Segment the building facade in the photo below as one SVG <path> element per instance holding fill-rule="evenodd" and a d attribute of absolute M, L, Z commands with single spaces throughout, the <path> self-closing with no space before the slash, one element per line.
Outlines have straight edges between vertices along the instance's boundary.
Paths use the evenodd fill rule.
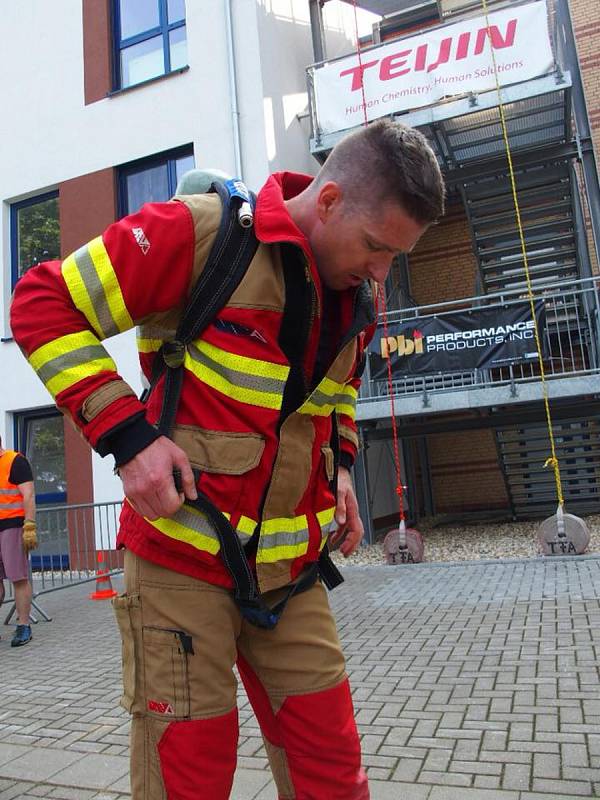
<path fill-rule="evenodd" d="M 394 343 L 392 387 L 378 357 L 370 357 L 357 413 L 364 446 L 356 473 L 363 515 L 374 529 L 384 530 L 399 519 L 391 425 L 391 394 L 398 424 L 408 516 L 500 511 L 518 518 L 553 513 L 558 502 L 553 470 L 544 466 L 550 451 L 540 367 L 532 330 L 525 353 L 476 362 L 449 352 L 435 358 L 426 350 L 476 347 L 474 333 L 486 329 L 477 321 L 514 313 L 528 303 L 525 250 L 535 307 L 540 312 L 540 346 L 566 505 L 573 513 L 589 513 L 600 508 L 598 265 L 600 218 L 597 161 L 600 138 L 599 83 L 600 5 L 589 0 L 536 0 L 529 2 L 466 0 L 365 0 L 357 4 L 381 15 L 369 35 L 342 58 L 330 58 L 322 46 L 315 0 L 315 65 L 308 69 L 312 103 L 311 151 L 321 161 L 344 132 L 384 115 L 419 128 L 428 138 L 440 161 L 449 189 L 447 215 L 426 233 L 412 253 L 396 263 L 387 290 L 389 323 L 407 339 Z M 524 245 L 516 218 L 512 179 L 518 201 Z M 513 173 L 509 167 L 501 113 L 504 117 Z M 428 339 L 422 330 L 451 331 Z"/>
<path fill-rule="evenodd" d="M 211 0 L 207 3 L 173 0 L 27 0 L 5 5 L 0 26 L 5 44 L 0 55 L 4 79 L 1 90 L 2 122 L 0 129 L 2 215 L 0 227 L 0 360 L 3 388 L 0 394 L 0 434 L 6 446 L 24 450 L 34 465 L 38 503 L 84 503 L 120 500 L 122 490 L 109 459 L 99 459 L 64 420 L 12 341 L 8 322 L 10 298 L 16 280 L 30 266 L 42 260 L 65 257 L 117 219 L 149 200 L 168 200 L 180 176 L 191 167 L 214 167 L 243 178 L 250 187 L 258 190 L 269 173 L 283 168 L 312 173 L 319 166 L 308 150 L 309 126 L 305 67 L 313 60 L 309 8 L 303 0 Z M 324 34 L 331 53 L 339 55 L 351 47 L 354 33 L 354 10 L 336 1 L 325 10 Z M 107 347 L 131 387 L 141 391 L 134 336 L 132 331 L 108 341 Z M 374 17 L 363 11 L 362 19 Z"/>

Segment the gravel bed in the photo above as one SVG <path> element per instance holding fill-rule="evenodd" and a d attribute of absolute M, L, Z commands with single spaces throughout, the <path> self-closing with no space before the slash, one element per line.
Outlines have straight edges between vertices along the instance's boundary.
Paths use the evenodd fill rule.
<path fill-rule="evenodd" d="M 458 523 L 441 523 L 438 519 L 433 518 L 422 520 L 417 527 L 424 539 L 424 560 L 428 562 L 438 562 L 503 558 L 529 558 L 539 555 L 536 533 L 540 521 L 526 521 L 480 522 L 475 524 L 465 521 Z M 382 547 L 382 535 L 375 544 L 363 546 L 354 554 L 347 558 L 336 552 L 332 554 L 333 560 L 340 565 L 372 565 L 385 563 Z M 584 518 L 590 532 L 590 542 L 586 553 L 600 553 L 600 514 L 587 516 Z"/>

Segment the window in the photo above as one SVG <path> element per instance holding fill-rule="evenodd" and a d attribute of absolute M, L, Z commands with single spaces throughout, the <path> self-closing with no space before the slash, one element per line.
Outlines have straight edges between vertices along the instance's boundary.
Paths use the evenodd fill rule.
<path fill-rule="evenodd" d="M 60 233 L 58 192 L 52 192 L 13 204 L 11 208 L 11 242 L 12 286 L 14 286 L 19 277 L 31 267 L 43 261 L 60 258 Z"/>
<path fill-rule="evenodd" d="M 64 419 L 58 411 L 50 409 L 20 414 L 15 417 L 16 441 L 18 449 L 28 458 L 33 472 L 37 504 L 47 504 L 64 503 L 66 499 L 66 481 L 64 439 Z"/>
<path fill-rule="evenodd" d="M 185 17 L 185 0 L 114 0 L 115 66 L 115 88 L 125 88 L 177 70 L 187 65 L 187 47 Z"/>
<path fill-rule="evenodd" d="M 119 174 L 119 212 L 121 216 L 137 211 L 144 202 L 164 202 L 174 195 L 177 184 L 183 174 L 194 167 L 194 158 L 191 147 L 186 147 L 178 150 L 165 153 L 127 165 L 121 168 Z"/>

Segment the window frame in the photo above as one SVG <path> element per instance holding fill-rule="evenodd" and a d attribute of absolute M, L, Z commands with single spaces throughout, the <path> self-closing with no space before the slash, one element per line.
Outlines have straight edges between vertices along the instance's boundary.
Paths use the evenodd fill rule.
<path fill-rule="evenodd" d="M 60 204 L 58 189 L 52 191 L 30 197 L 10 204 L 10 251 L 11 273 L 11 291 L 13 290 L 18 280 L 21 276 L 19 274 L 19 244 L 18 219 L 19 211 L 25 208 L 45 202 L 52 199 L 58 199 Z M 60 205 L 59 207 L 59 233 L 60 231 Z"/>
<path fill-rule="evenodd" d="M 193 145 L 189 144 L 171 150 L 165 151 L 127 163 L 118 167 L 118 174 L 117 211 L 119 219 L 126 215 L 137 212 L 138 209 L 128 210 L 126 180 L 129 176 L 157 166 L 167 164 L 167 178 L 169 193 L 169 197 L 174 196 L 177 183 L 176 160 L 188 156 L 194 157 Z"/>
<path fill-rule="evenodd" d="M 13 440 L 15 443 L 15 450 L 20 451 L 26 458 L 30 458 L 26 450 L 28 427 L 29 424 L 38 420 L 63 416 L 59 410 L 54 407 L 38 408 L 32 411 L 14 412 L 13 419 Z M 37 505 L 51 505 L 66 504 L 67 500 L 67 491 L 63 492 L 52 492 L 36 493 L 35 497 Z"/>
<path fill-rule="evenodd" d="M 169 35 L 172 31 L 187 26 L 187 7 L 183 19 L 172 23 L 168 23 L 168 0 L 155 0 L 159 9 L 159 25 L 152 28 L 124 39 L 121 36 L 120 0 L 112 0 L 111 6 L 112 26 L 113 34 L 112 38 L 113 50 L 113 92 L 124 91 L 173 73 L 186 69 L 188 65 L 182 65 L 173 70 L 171 66 L 171 59 L 169 39 Z M 159 36 L 162 36 L 164 70 L 158 75 L 147 77 L 138 82 L 124 86 L 121 68 L 121 51 L 129 47 Z"/>

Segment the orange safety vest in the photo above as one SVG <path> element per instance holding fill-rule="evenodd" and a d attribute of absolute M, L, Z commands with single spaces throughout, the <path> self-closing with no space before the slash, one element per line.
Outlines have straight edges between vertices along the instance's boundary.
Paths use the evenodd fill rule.
<path fill-rule="evenodd" d="M 0 457 L 0 520 L 4 519 L 23 518 L 25 513 L 23 496 L 17 485 L 10 482 L 9 478 L 12 465 L 15 459 L 21 453 L 6 450 Z"/>

